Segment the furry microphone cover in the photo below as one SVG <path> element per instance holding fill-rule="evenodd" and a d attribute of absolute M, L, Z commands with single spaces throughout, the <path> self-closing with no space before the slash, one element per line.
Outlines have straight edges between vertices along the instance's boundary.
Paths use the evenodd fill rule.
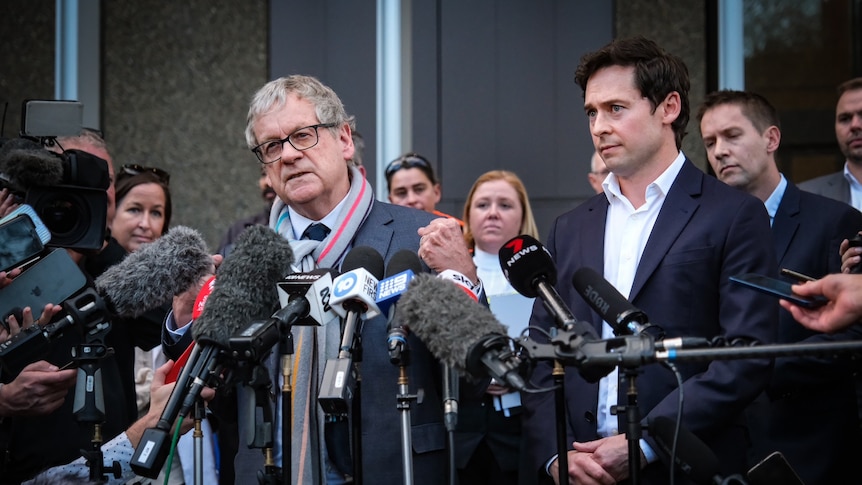
<path fill-rule="evenodd" d="M 137 251 L 129 254 L 119 263 L 111 267 L 95 280 L 97 290 L 105 297 L 109 306 L 117 315 L 136 317 L 151 309 L 170 302 L 174 296 L 187 290 L 197 283 L 201 278 L 212 271 L 213 262 L 203 238 L 196 230 L 182 226 L 177 226 L 155 241 L 144 245 Z"/>
<path fill-rule="evenodd" d="M 396 308 L 395 321 L 407 327 L 421 339 L 432 353 L 445 364 L 454 368 L 461 372 L 466 372 L 466 359 L 472 345 L 488 334 L 507 335 L 507 328 L 496 320 L 488 308 L 478 304 L 467 296 L 463 290 L 449 281 L 440 279 L 427 273 L 421 273 L 413 279 L 407 292 L 401 297 Z"/>
<path fill-rule="evenodd" d="M 7 140 L 0 148 L 0 173 L 9 183 L 13 190 L 24 192 L 32 186 L 53 186 L 61 183 L 64 175 L 63 161 L 59 155 L 49 151 L 33 141 L 21 138 Z"/>
<path fill-rule="evenodd" d="M 293 253 L 287 240 L 266 226 L 256 225 L 248 228 L 240 236 L 234 249 L 219 267 L 212 293 L 207 302 L 200 317 L 194 324 L 192 330 L 196 342 L 209 342 L 226 348 L 232 335 L 251 321 L 270 317 L 277 308 L 279 301 L 277 291 L 277 284 L 285 275 L 290 273 L 293 260 Z"/>

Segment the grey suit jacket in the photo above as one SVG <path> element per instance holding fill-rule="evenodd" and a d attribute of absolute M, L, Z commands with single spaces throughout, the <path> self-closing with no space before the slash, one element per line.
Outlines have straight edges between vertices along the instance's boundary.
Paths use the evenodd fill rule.
<path fill-rule="evenodd" d="M 812 179 L 799 184 L 798 188 L 804 191 L 814 193 L 820 195 L 849 204 L 851 203 L 850 188 L 848 181 L 845 179 L 843 170 L 837 172 Z"/>

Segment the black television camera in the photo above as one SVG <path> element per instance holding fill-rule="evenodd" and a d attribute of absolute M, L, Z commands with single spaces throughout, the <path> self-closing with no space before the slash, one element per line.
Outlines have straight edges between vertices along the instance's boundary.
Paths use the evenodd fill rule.
<path fill-rule="evenodd" d="M 48 245 L 79 250 L 96 250 L 101 248 L 106 238 L 107 195 L 110 179 L 107 162 L 101 158 L 81 150 L 67 150 L 60 154 L 49 151 L 46 147 L 60 146 L 55 139 L 62 136 L 76 136 L 81 133 L 83 107 L 81 103 L 72 101 L 27 100 L 23 105 L 21 134 L 19 138 L 5 141 L 0 148 L 0 187 L 7 188 L 24 202 L 32 206 L 53 235 Z"/>

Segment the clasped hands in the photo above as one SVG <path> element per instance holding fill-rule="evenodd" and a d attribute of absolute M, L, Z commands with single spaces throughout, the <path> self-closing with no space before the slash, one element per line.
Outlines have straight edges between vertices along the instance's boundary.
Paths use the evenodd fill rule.
<path fill-rule="evenodd" d="M 587 442 L 573 442 L 574 450 L 570 450 L 567 455 L 568 469 L 568 477 L 572 485 L 611 485 L 629 477 L 628 460 L 628 444 L 625 435 L 616 435 Z M 558 472 L 559 460 L 555 460 L 549 467 L 549 471 L 554 481 L 558 485 Z M 641 469 L 647 464 L 645 457 L 641 451 Z"/>

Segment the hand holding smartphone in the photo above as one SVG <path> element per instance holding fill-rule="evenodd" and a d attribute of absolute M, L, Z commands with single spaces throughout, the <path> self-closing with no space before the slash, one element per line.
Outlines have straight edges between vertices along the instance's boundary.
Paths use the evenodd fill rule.
<path fill-rule="evenodd" d="M 8 271 L 28 263 L 39 256 L 44 248 L 33 221 L 25 214 L 19 214 L 10 219 L 0 222 L 0 271 Z"/>
<path fill-rule="evenodd" d="M 793 293 L 791 283 L 774 278 L 752 273 L 729 277 L 732 282 L 743 285 L 758 291 L 787 300 L 799 306 L 806 308 L 815 308 L 826 304 L 829 300 L 822 296 L 806 297 Z"/>

